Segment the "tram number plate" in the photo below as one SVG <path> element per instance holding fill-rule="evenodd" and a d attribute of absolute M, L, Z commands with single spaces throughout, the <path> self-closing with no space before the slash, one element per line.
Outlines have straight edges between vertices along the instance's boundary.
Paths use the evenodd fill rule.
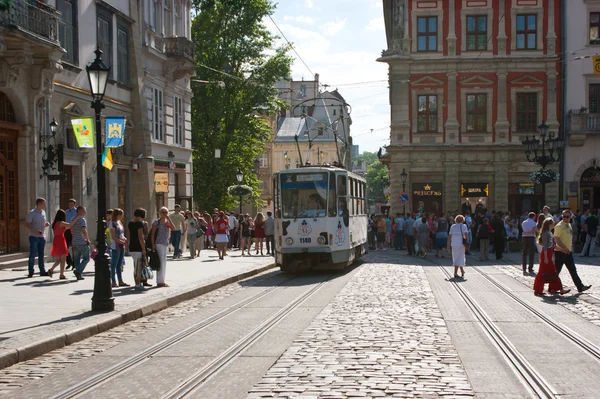
<path fill-rule="evenodd" d="M 311 243 L 311 238 L 309 237 L 305 237 L 307 238 L 300 238 L 300 243 L 303 244 L 307 244 Z"/>

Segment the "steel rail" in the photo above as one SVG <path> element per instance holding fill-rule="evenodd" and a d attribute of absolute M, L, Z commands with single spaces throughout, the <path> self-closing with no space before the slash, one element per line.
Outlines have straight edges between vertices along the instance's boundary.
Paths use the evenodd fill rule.
<path fill-rule="evenodd" d="M 98 386 L 107 380 L 135 366 L 139 365 L 153 356 L 195 333 L 226 317 L 277 289 L 282 286 L 275 286 L 264 290 L 248 298 L 244 299 L 225 309 L 169 337 L 134 356 L 106 369 L 83 381 L 67 389 L 52 397 L 54 399 L 64 399 L 73 398 L 89 390 Z M 285 279 L 282 283 L 290 280 L 295 277 Z"/>
<path fill-rule="evenodd" d="M 233 360 L 243 351 L 268 332 L 280 321 L 287 316 L 299 306 L 307 299 L 321 289 L 330 278 L 329 276 L 326 280 L 322 281 L 312 288 L 308 290 L 281 309 L 277 313 L 229 348 L 207 365 L 205 366 L 179 385 L 161 397 L 164 399 L 169 399 L 184 398 L 194 391 L 208 379 Z"/>

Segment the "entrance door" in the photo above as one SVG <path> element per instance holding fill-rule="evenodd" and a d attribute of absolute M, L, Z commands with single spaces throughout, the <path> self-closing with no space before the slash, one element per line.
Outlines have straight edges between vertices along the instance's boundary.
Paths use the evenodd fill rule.
<path fill-rule="evenodd" d="M 65 176 L 64 180 L 61 180 L 60 185 L 60 208 L 66 210 L 68 207 L 68 200 L 74 198 L 73 181 L 73 166 L 64 165 L 63 172 Z"/>
<path fill-rule="evenodd" d="M 0 254 L 19 251 L 19 227 L 17 203 L 17 185 L 16 138 L 17 132 L 6 129 L 0 129 Z"/>

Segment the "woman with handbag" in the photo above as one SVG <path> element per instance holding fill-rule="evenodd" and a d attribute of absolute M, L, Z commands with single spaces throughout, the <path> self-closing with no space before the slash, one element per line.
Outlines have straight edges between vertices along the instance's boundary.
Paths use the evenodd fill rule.
<path fill-rule="evenodd" d="M 457 215 L 455 218 L 455 223 L 450 227 L 449 236 L 447 247 L 447 251 L 452 251 L 452 256 L 454 268 L 454 279 L 464 278 L 464 267 L 466 264 L 466 250 L 469 243 L 468 228 L 464 223 L 465 219 L 463 215 Z M 461 275 L 459 278 L 458 271 L 459 267 L 461 271 Z"/>
<path fill-rule="evenodd" d="M 139 208 L 134 211 L 134 218 L 128 225 L 129 235 L 130 239 L 129 246 L 129 253 L 133 260 L 134 269 L 135 291 L 142 291 L 146 290 L 142 276 L 142 269 L 147 266 L 147 258 L 145 238 L 145 228 L 146 222 L 144 221 L 146 214 L 146 210 L 142 208 Z"/>
<path fill-rule="evenodd" d="M 559 293 L 562 295 L 570 292 L 570 289 L 563 289 L 562 283 L 557 272 L 553 259 L 553 250 L 554 252 L 553 237 L 551 231 L 554 227 L 554 222 L 552 218 L 548 218 L 543 220 L 541 232 L 539 236 L 538 243 L 541 249 L 540 254 L 540 264 L 539 269 L 534 281 L 534 295 L 539 296 L 544 296 L 543 290 L 546 283 L 550 284 L 549 285 L 548 293 Z"/>

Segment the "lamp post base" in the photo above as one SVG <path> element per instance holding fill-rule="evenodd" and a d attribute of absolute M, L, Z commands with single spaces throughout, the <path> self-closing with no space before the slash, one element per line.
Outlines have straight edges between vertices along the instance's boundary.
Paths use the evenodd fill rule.
<path fill-rule="evenodd" d="M 99 254 L 94 259 L 95 263 L 94 267 L 95 271 L 94 286 L 94 294 L 92 298 L 92 311 L 107 312 L 114 310 L 114 299 L 112 295 L 112 285 L 109 261 L 110 261 L 110 257 L 105 254 Z"/>

